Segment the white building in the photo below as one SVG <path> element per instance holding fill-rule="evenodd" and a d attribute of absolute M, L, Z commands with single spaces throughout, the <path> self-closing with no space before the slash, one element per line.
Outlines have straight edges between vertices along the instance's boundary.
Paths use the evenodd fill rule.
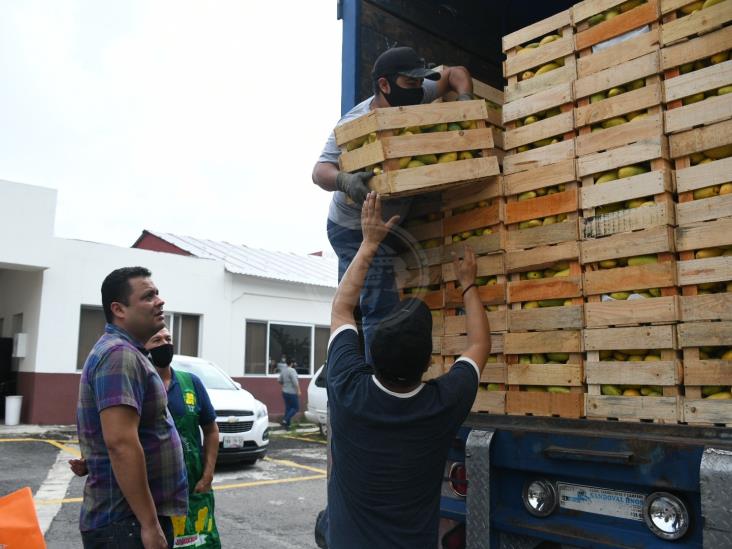
<path fill-rule="evenodd" d="M 80 367 L 104 326 L 99 286 L 106 275 L 117 267 L 140 265 L 149 268 L 164 300 L 178 352 L 200 356 L 216 362 L 268 406 L 274 415 L 282 411 L 280 389 L 268 361 L 284 353 L 297 359 L 303 384 L 325 358 L 331 302 L 337 282 L 337 261 L 333 258 L 272 252 L 145 231 L 133 248 L 58 238 L 53 235 L 57 191 L 0 180 L 0 389 L 24 395 L 22 421 L 30 423 L 74 423 Z M 13 358 L 13 337 L 17 345 Z"/>

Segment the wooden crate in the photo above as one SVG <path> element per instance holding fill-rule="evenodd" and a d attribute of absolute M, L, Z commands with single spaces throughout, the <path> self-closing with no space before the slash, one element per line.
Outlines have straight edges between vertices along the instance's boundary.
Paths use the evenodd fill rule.
<path fill-rule="evenodd" d="M 680 42 L 686 42 L 695 37 L 707 34 L 732 22 L 732 6 L 727 0 L 702 10 L 698 10 L 691 13 L 685 13 L 684 8 L 692 7 L 693 0 L 661 0 L 660 7 L 663 19 L 660 38 L 661 45 L 665 47 Z"/>
<path fill-rule="evenodd" d="M 578 157 L 577 162 L 578 175 L 581 179 L 580 204 L 583 211 L 580 232 L 583 238 L 595 238 L 622 232 L 674 224 L 673 181 L 667 139 L 664 135 L 661 114 L 657 113 L 646 118 L 590 134 L 577 136 Z M 644 169 L 645 173 L 618 178 L 624 174 L 623 167 L 638 166 Z M 603 182 L 607 176 L 617 178 Z"/>
<path fill-rule="evenodd" d="M 565 159 L 557 163 L 504 176 L 504 184 L 506 197 L 507 250 L 515 251 L 522 250 L 569 241 L 576 241 L 579 237 L 577 228 L 579 203 L 579 192 L 574 159 Z M 533 227 L 527 226 L 531 220 L 541 221 L 542 225 Z M 558 222 L 544 225 L 546 218 L 554 218 Z M 540 194 L 534 198 L 526 199 L 527 193 Z M 549 189 L 560 191 L 549 195 Z"/>
<path fill-rule="evenodd" d="M 675 232 L 675 244 L 679 253 L 678 270 L 678 283 L 684 296 L 693 297 L 702 297 L 709 292 L 716 294 L 728 294 L 732 289 L 732 216 L 711 221 L 695 223 L 678 227 Z M 718 296 L 724 300 L 728 300 L 727 296 Z"/>
<path fill-rule="evenodd" d="M 478 290 L 482 303 L 486 306 L 500 306 L 506 304 L 506 286 L 504 254 L 500 252 L 481 256 L 477 258 L 477 278 L 483 280 L 477 280 Z M 458 310 L 463 308 L 462 288 L 457 285 L 457 277 L 453 263 L 444 263 L 441 267 L 441 277 L 445 284 L 444 303 L 447 309 Z"/>
<path fill-rule="evenodd" d="M 444 245 L 441 263 L 451 262 L 453 253 L 460 255 L 466 241 L 477 255 L 499 252 L 505 249 L 505 228 L 503 222 L 505 215 L 505 208 L 503 196 L 503 181 L 501 175 L 444 192 L 441 200 L 442 208 Z"/>
<path fill-rule="evenodd" d="M 485 100 L 488 114 L 486 120 L 489 124 L 498 128 L 503 128 L 502 117 L 502 110 L 504 103 L 504 92 L 489 85 L 472 77 L 473 91 L 473 96 L 477 99 Z M 436 102 L 448 101 L 456 101 L 458 94 L 452 91 L 442 97 L 436 100 Z M 445 67 L 443 64 L 433 69 L 441 73 Z M 503 148 L 502 143 L 499 145 L 497 140 L 496 142 L 499 148 Z M 497 135 L 494 132 L 494 141 Z M 502 139 L 502 135 L 499 139 Z"/>
<path fill-rule="evenodd" d="M 727 192 L 732 186 L 732 157 L 719 160 L 710 163 L 698 164 L 691 166 L 689 156 L 675 160 L 677 164 L 676 175 L 676 188 L 678 195 L 678 202 L 676 206 L 676 220 L 679 226 L 684 226 L 700 222 L 732 217 L 732 193 Z M 726 194 L 718 194 L 723 187 Z M 707 194 L 711 186 L 712 192 Z"/>
<path fill-rule="evenodd" d="M 445 373 L 444 364 L 444 356 L 437 354 L 433 354 L 431 357 L 431 362 L 430 366 L 427 371 L 423 374 L 422 381 L 427 381 L 438 378 Z"/>
<path fill-rule="evenodd" d="M 441 270 L 439 265 L 417 269 L 395 270 L 395 276 L 397 288 L 400 289 L 400 298 L 415 297 L 424 301 L 431 310 L 436 310 L 444 308 L 444 290 L 441 284 Z"/>
<path fill-rule="evenodd" d="M 514 415 L 558 416 L 572 418 L 584 417 L 584 377 L 581 336 L 579 329 L 541 332 L 508 332 L 505 337 L 504 351 L 506 355 L 508 390 L 506 394 L 506 413 Z M 522 364 L 519 355 L 544 355 L 537 360 L 545 359 L 547 353 L 559 353 L 567 355 L 566 363 Z M 568 393 L 546 392 L 538 392 L 534 390 L 527 390 L 528 387 L 537 388 L 565 388 Z"/>
<path fill-rule="evenodd" d="M 501 46 L 506 58 L 503 64 L 503 74 L 507 81 L 504 96 L 505 104 L 549 89 L 557 85 L 573 81 L 576 77 L 573 31 L 571 24 L 570 10 L 566 10 L 553 16 L 521 29 L 503 37 Z M 535 48 L 525 47 L 531 44 L 540 43 L 543 38 L 552 35 L 561 37 Z M 550 63 L 555 63 L 559 67 L 537 75 L 532 74 Z"/>
<path fill-rule="evenodd" d="M 705 398 L 704 387 L 719 386 L 728 390 L 732 384 L 732 360 L 724 360 L 720 358 L 705 358 L 703 352 L 708 347 L 718 348 L 722 347 L 732 350 L 732 320 L 717 322 L 684 322 L 678 326 L 679 345 L 683 350 L 685 395 L 683 405 L 683 421 L 692 424 L 720 424 L 732 427 L 732 400 L 718 400 Z"/>
<path fill-rule="evenodd" d="M 588 57 L 592 55 L 593 49 L 605 51 L 610 50 L 614 47 L 613 53 L 621 58 L 623 53 L 629 54 L 623 50 L 618 56 L 618 45 L 625 44 L 630 44 L 639 51 L 642 51 L 644 34 L 638 34 L 645 26 L 651 31 L 657 31 L 660 17 L 659 0 L 633 3 L 622 0 L 586 0 L 574 5 L 571 11 L 573 24 L 575 28 L 575 47 L 580 56 Z M 588 69 L 583 66 L 583 73 L 587 75 Z M 613 17 L 607 18 L 608 12 L 613 12 Z"/>
<path fill-rule="evenodd" d="M 592 240 L 586 240 L 581 243 L 581 256 L 585 271 L 582 277 L 582 285 L 585 296 L 599 296 L 616 292 L 629 292 L 654 288 L 660 288 L 663 295 L 674 295 L 676 283 L 676 264 L 673 231 L 670 227 L 655 227 L 629 233 L 623 233 Z M 599 263 L 621 260 L 641 256 L 656 256 L 658 262 L 654 263 L 624 266 L 607 263 L 603 269 Z M 591 319 L 590 308 L 585 313 L 594 326 L 596 321 Z"/>
<path fill-rule="evenodd" d="M 682 368 L 677 356 L 676 328 L 672 325 L 633 327 L 584 329 L 583 340 L 587 356 L 586 368 L 587 392 L 585 409 L 588 418 L 612 419 L 627 421 L 651 421 L 661 423 L 676 423 L 680 418 L 680 386 L 682 379 Z M 612 392 L 609 388 L 622 389 L 628 386 L 646 390 L 650 387 L 660 388 L 662 396 L 621 396 L 605 394 Z M 629 357 L 648 355 L 652 349 L 660 360 L 650 361 L 631 361 Z M 608 350 L 619 354 L 614 357 L 607 357 Z"/>
<path fill-rule="evenodd" d="M 369 183 L 370 188 L 385 196 L 405 196 L 439 190 L 447 187 L 496 175 L 500 172 L 498 161 L 492 151 L 495 145 L 493 139 L 493 129 L 486 127 L 487 109 L 484 100 L 474 100 L 376 109 L 356 119 L 337 126 L 335 130 L 336 142 L 343 151 L 339 160 L 341 169 L 348 172 L 370 169 L 376 166 L 383 172 L 374 176 Z M 476 151 L 481 151 L 482 156 L 420 166 L 400 168 L 401 159 L 422 155 L 464 152 L 472 154 Z M 463 125 L 460 130 L 398 135 L 402 129 L 409 128 L 413 131 L 418 127 L 452 123 Z"/>

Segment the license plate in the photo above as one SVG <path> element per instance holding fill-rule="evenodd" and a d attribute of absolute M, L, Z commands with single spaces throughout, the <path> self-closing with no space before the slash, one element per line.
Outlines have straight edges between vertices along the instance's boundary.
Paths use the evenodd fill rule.
<path fill-rule="evenodd" d="M 242 448 L 244 444 L 244 437 L 238 436 L 228 436 L 223 438 L 223 446 L 225 449 L 229 449 Z"/>
<path fill-rule="evenodd" d="M 559 503 L 562 508 L 639 521 L 643 521 L 643 507 L 645 498 L 643 494 L 586 486 L 563 483 L 558 483 Z"/>

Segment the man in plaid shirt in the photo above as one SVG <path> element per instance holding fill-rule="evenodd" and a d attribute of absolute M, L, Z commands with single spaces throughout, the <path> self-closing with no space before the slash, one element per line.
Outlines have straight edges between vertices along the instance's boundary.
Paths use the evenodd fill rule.
<path fill-rule="evenodd" d="M 172 524 L 169 517 L 187 514 L 187 480 L 181 442 L 167 407 L 167 395 L 162 381 L 147 357 L 143 344 L 164 326 L 163 305 L 148 270 L 141 267 L 115 269 L 102 283 L 102 303 L 107 323 L 104 335 L 98 340 L 86 361 L 81 375 L 77 416 L 77 425 L 81 450 L 89 469 L 80 516 L 80 527 L 84 549 L 108 547 L 158 549 L 172 547 Z"/>

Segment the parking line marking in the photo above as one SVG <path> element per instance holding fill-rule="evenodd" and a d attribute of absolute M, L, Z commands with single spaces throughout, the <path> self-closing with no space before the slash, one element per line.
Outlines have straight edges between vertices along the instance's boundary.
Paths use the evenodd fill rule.
<path fill-rule="evenodd" d="M 263 480 L 217 486 L 213 487 L 214 491 L 227 490 L 239 488 L 243 488 L 288 483 L 316 480 L 322 480 L 327 478 L 325 474 L 279 479 Z"/>
<path fill-rule="evenodd" d="M 56 447 L 61 450 L 78 458 L 81 458 L 81 453 L 79 450 L 70 447 L 62 443 L 53 440 L 47 439 L 42 440 Z"/>
<path fill-rule="evenodd" d="M 289 439 L 304 441 L 313 443 L 326 444 L 327 444 L 327 441 L 318 440 L 310 438 L 287 435 L 279 435 L 278 438 L 282 438 Z"/>
<path fill-rule="evenodd" d="M 319 468 L 299 464 L 293 461 L 289 460 L 273 459 L 275 458 L 265 457 L 264 460 L 276 463 L 306 470 L 318 473 L 323 475 L 327 474 L 327 470 Z"/>
<path fill-rule="evenodd" d="M 55 461 L 48 471 L 45 479 L 35 493 L 34 498 L 35 501 L 53 502 L 37 508 L 38 523 L 44 535 L 48 530 L 61 508 L 63 500 L 74 474 L 71 470 L 68 463 L 68 455 L 64 452 L 72 450 L 72 449 L 59 444 L 61 450 L 57 452 Z"/>

